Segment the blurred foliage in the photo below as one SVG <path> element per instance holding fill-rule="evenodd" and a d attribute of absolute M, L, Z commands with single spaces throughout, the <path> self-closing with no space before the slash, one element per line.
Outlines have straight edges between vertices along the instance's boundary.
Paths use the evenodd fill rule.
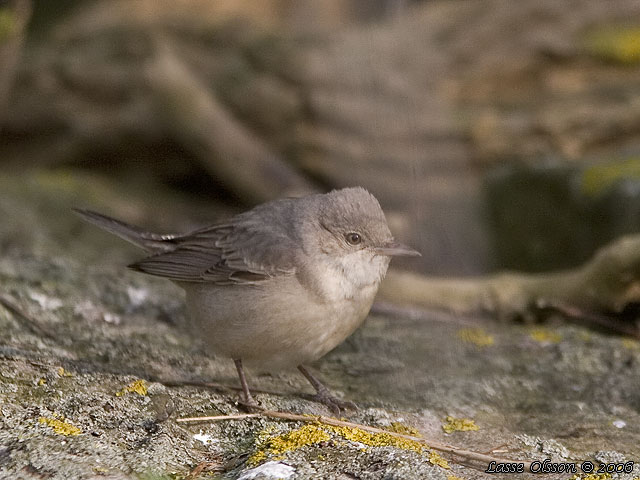
<path fill-rule="evenodd" d="M 640 26 L 632 27 L 609 27 L 602 29 L 595 30 L 587 35 L 585 41 L 587 51 L 594 56 L 605 60 L 627 65 L 634 65 L 640 63 Z"/>
<path fill-rule="evenodd" d="M 596 196 L 604 192 L 612 187 L 614 183 L 627 179 L 640 181 L 640 157 L 632 157 L 622 162 L 600 165 L 594 165 L 586 168 L 582 175 L 582 192 L 589 196 Z"/>
<path fill-rule="evenodd" d="M 539 272 L 576 266 L 587 260 L 599 246 L 620 236 L 636 232 L 640 221 L 640 163 L 636 157 L 627 161 L 593 166 L 586 166 L 548 163 L 534 166 L 504 166 L 496 169 L 489 175 L 486 185 L 486 197 L 497 262 L 503 268 L 534 272 Z"/>
<path fill-rule="evenodd" d="M 35 0 L 33 3 L 33 10 L 31 20 L 29 23 L 29 34 L 37 36 L 43 34 L 60 22 L 66 16 L 72 11 L 78 7 L 96 2 L 96 0 L 58 0 L 54 1 L 46 0 Z"/>

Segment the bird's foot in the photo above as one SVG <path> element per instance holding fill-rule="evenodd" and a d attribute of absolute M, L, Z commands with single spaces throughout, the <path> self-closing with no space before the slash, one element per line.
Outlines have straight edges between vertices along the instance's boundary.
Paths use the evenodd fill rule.
<path fill-rule="evenodd" d="M 351 409 L 352 410 L 358 410 L 356 404 L 352 402 L 340 399 L 333 395 L 330 390 L 303 365 L 299 365 L 298 368 L 301 373 L 305 376 L 317 392 L 316 395 L 311 396 L 311 399 L 327 406 L 336 416 L 340 414 L 341 410 Z"/>
<path fill-rule="evenodd" d="M 332 394 L 327 388 L 323 389 L 320 389 L 316 394 L 311 396 L 311 400 L 321 403 L 329 408 L 332 413 L 337 416 L 344 410 L 352 410 L 357 411 L 358 409 L 357 405 L 350 401 L 343 400 Z"/>
<path fill-rule="evenodd" d="M 248 399 L 250 400 L 242 399 L 237 401 L 236 404 L 241 407 L 249 413 L 252 413 L 264 411 L 264 408 L 259 405 L 253 398 Z"/>
<path fill-rule="evenodd" d="M 243 367 L 241 359 L 235 359 L 234 362 L 238 373 L 242 388 L 242 398 L 237 403 L 245 408 L 249 412 L 263 411 L 264 409 L 258 405 L 258 403 L 254 400 L 252 396 L 245 376 Z"/>

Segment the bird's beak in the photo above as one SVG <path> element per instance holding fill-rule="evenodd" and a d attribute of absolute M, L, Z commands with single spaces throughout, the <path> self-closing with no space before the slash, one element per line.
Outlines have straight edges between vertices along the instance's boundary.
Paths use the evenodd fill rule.
<path fill-rule="evenodd" d="M 379 255 L 390 256 L 421 256 L 421 253 L 405 245 L 395 241 L 392 241 L 380 246 L 373 249 L 375 253 Z"/>

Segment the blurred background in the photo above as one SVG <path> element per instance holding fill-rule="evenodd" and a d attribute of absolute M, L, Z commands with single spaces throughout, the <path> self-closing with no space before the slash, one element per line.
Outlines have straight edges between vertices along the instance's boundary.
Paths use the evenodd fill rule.
<path fill-rule="evenodd" d="M 599 247 L 622 234 L 640 231 L 640 3 L 636 0 L 519 0 L 434 0 L 260 0 L 0 0 L 0 251 L 92 252 L 104 259 L 120 260 L 112 238 L 96 233 L 90 249 L 85 247 L 88 229 L 68 213 L 71 206 L 90 207 L 160 231 L 179 231 L 207 224 L 269 199 L 355 185 L 365 186 L 380 199 L 396 237 L 423 251 L 423 258 L 402 265 L 432 275 L 478 275 L 507 268 L 533 272 L 578 266 Z"/>

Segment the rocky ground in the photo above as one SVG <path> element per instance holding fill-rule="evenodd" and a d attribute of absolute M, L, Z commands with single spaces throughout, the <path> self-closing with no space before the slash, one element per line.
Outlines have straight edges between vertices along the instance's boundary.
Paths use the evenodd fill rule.
<path fill-rule="evenodd" d="M 178 327 L 185 314 L 180 290 L 168 282 L 127 271 L 125 265 L 136 258 L 136 250 L 84 224 L 70 213 L 70 206 L 91 206 L 133 219 L 150 208 L 167 213 L 157 221 L 181 226 L 200 219 L 204 210 L 192 201 L 163 191 L 125 193 L 125 188 L 93 176 L 69 172 L 0 178 L 0 248 L 0 330 L 0 478 L 124 478 L 128 479 L 185 478 L 200 464 L 203 468 L 199 478 L 472 479 L 502 477 L 484 473 L 479 465 L 442 453 L 451 468 L 446 470 L 429 449 L 383 435 L 367 435 L 364 431 L 260 418 L 193 424 L 176 422 L 181 417 L 240 413 L 233 364 L 189 340 Z M 640 392 L 637 379 L 640 362 L 640 342 L 557 322 L 539 326 L 498 324 L 490 319 L 449 317 L 435 314 L 395 316 L 372 314 L 360 331 L 315 366 L 333 389 L 361 407 L 343 414 L 348 421 L 421 436 L 426 439 L 500 457 L 529 461 L 549 459 L 558 462 L 640 462 Z M 266 408 L 299 413 L 331 415 L 324 407 L 303 397 L 311 389 L 295 371 L 271 376 L 250 375 L 250 382 L 261 391 L 256 398 Z M 478 430 L 444 432 L 448 417 L 471 420 Z M 177 220 L 179 210 L 191 204 L 194 218 Z M 185 385 L 178 382 L 213 382 L 219 386 Z M 543 478 L 571 478 L 570 474 Z M 221 212 L 210 212 L 213 221 Z"/>

